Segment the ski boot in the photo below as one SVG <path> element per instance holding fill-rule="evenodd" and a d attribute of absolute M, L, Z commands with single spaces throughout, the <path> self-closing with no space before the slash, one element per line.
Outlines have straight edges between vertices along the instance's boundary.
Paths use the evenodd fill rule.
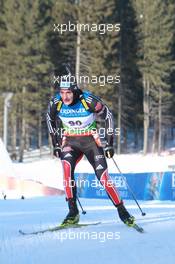
<path fill-rule="evenodd" d="M 69 212 L 63 221 L 61 225 L 62 226 L 67 226 L 77 224 L 79 221 L 79 213 L 75 199 L 71 198 L 69 199 L 67 199 L 69 210 Z"/>
<path fill-rule="evenodd" d="M 117 208 L 119 216 L 121 220 L 121 221 L 125 222 L 123 223 L 130 227 L 134 226 L 135 222 L 135 218 L 131 215 L 129 213 L 126 209 L 124 205 L 123 206 L 123 202 L 121 202 L 121 203 L 117 205 Z"/>

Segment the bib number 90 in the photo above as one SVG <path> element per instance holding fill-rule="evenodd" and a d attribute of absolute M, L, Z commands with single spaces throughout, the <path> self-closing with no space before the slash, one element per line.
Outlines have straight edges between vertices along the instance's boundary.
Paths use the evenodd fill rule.
<path fill-rule="evenodd" d="M 71 121 L 67 122 L 70 124 L 68 125 L 74 126 L 78 126 L 82 125 L 82 122 L 79 120 L 75 121 Z"/>

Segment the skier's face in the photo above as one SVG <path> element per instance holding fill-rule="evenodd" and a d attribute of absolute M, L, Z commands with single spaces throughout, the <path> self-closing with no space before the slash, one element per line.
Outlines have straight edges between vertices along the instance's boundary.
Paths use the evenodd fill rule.
<path fill-rule="evenodd" d="M 63 89 L 62 90 L 61 88 L 60 95 L 64 104 L 66 105 L 70 105 L 73 101 L 73 92 L 69 90 Z"/>

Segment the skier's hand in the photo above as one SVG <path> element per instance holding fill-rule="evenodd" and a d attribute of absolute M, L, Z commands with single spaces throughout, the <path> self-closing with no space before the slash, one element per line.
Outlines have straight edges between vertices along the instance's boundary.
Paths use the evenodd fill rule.
<path fill-rule="evenodd" d="M 105 149 L 105 156 L 108 158 L 112 158 L 114 155 L 114 148 L 111 146 L 106 146 Z"/>
<path fill-rule="evenodd" d="M 57 142 L 55 146 L 53 149 L 53 155 L 58 158 L 60 158 L 61 154 L 61 148 L 59 144 Z"/>

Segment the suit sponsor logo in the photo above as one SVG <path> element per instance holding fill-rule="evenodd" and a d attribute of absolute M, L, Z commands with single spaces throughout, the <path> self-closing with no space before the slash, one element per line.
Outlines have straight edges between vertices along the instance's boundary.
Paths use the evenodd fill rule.
<path fill-rule="evenodd" d="M 96 168 L 96 170 L 100 170 L 104 168 L 103 167 L 100 163 Z"/>

